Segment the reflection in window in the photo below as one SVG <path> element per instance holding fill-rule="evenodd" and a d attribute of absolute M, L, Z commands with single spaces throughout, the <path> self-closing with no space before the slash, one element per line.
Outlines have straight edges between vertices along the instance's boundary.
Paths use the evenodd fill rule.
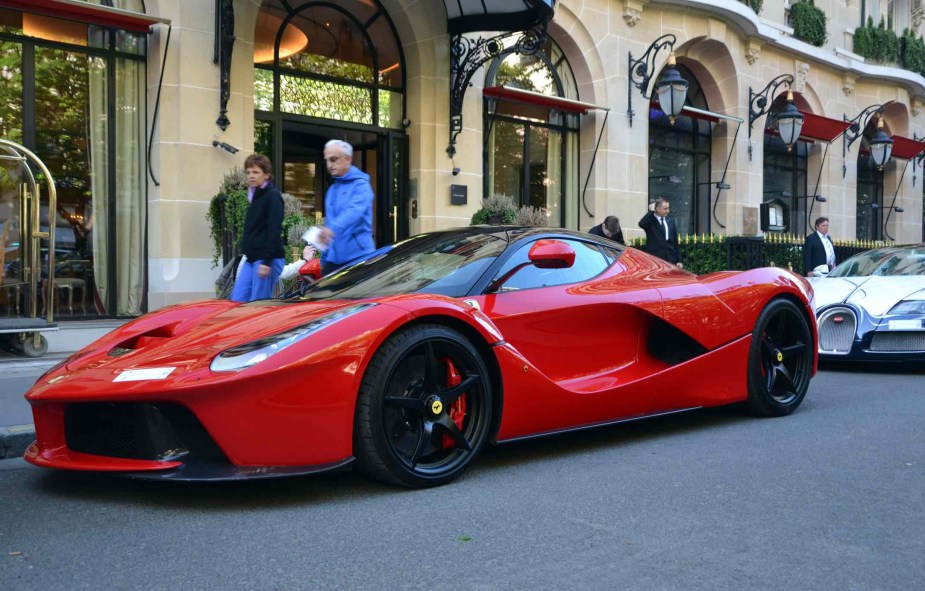
<path fill-rule="evenodd" d="M 577 227 L 577 207 L 567 211 L 563 203 L 577 203 L 578 187 L 577 168 L 579 115 L 543 106 L 485 98 L 483 109 L 487 139 L 483 156 L 486 170 L 484 191 L 486 195 L 501 194 L 511 196 L 517 205 L 527 205 L 546 210 L 548 214 L 548 225 Z M 574 76 L 563 53 L 553 41 L 548 39 L 543 51 L 532 55 L 504 54 L 493 62 L 486 77 L 486 87 L 505 86 L 542 94 L 572 99 L 578 98 Z M 519 36 L 509 36 L 505 44 L 512 48 Z"/>
<path fill-rule="evenodd" d="M 46 18 L 35 20 L 29 14 L 18 13 L 19 22 L 0 9 L 0 29 L 17 39 L 0 41 L 0 137 L 23 143 L 38 155 L 53 176 L 57 199 L 55 209 L 49 211 L 46 191 L 42 193 L 39 228 L 30 227 L 30 218 L 22 213 L 28 209 L 20 195 L 21 175 L 0 171 L 0 223 L 10 227 L 4 247 L 4 275 L 24 280 L 23 257 L 31 232 L 47 231 L 56 238 L 53 253 L 46 239 L 39 247 L 40 281 L 51 283 L 54 301 L 46 301 L 45 290 L 40 291 L 37 314 L 52 307 L 54 316 L 139 315 L 144 307 L 145 193 L 143 189 L 144 168 L 145 36 L 122 32 L 116 36 L 118 56 L 109 47 L 113 38 L 108 29 Z M 23 298 L 18 302 L 0 302 L 6 313 L 31 313 Z M 101 48 L 90 54 L 83 48 L 89 45 Z M 119 2 L 119 6 L 132 8 L 133 2 Z M 33 130 L 25 138 L 22 129 Z M 23 78 L 22 71 L 34 73 Z M 25 104 L 24 97 L 35 97 Z"/>

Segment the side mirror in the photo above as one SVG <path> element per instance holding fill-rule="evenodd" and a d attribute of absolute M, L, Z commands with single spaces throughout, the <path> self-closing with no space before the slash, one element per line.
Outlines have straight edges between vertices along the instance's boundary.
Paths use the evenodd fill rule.
<path fill-rule="evenodd" d="M 545 269 L 570 268 L 574 263 L 576 255 L 575 251 L 567 244 L 557 240 L 545 239 L 543 240 L 538 240 L 530 249 L 528 256 L 529 261 L 538 268 Z"/>
<path fill-rule="evenodd" d="M 816 277 L 824 277 L 828 275 L 829 271 L 828 265 L 824 264 L 818 266 L 813 269 L 813 275 Z"/>

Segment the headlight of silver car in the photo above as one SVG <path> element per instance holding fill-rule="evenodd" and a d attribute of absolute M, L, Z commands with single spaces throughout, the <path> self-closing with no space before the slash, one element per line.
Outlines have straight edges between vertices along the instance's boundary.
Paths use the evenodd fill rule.
<path fill-rule="evenodd" d="M 925 300 L 904 300 L 895 305 L 889 312 L 890 315 L 903 315 L 920 314 L 925 315 Z"/>
<path fill-rule="evenodd" d="M 215 372 L 239 371 L 253 366 L 265 360 L 276 353 L 316 332 L 365 309 L 377 305 L 374 303 L 365 303 L 345 307 L 326 315 L 319 317 L 308 323 L 275 335 L 233 347 L 222 352 L 211 362 L 210 369 Z"/>

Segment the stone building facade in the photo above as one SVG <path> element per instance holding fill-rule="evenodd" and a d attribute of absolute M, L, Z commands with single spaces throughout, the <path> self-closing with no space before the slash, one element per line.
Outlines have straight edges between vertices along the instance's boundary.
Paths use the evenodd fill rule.
<path fill-rule="evenodd" d="M 211 294 L 216 277 L 205 213 L 225 174 L 257 147 L 273 158 L 279 183 L 302 200 L 306 213 L 323 215 L 321 196 L 327 183 L 319 159 L 322 140 L 337 136 L 357 145 L 357 161 L 377 182 L 376 230 L 378 242 L 468 224 L 484 196 L 500 192 L 549 212 L 549 223 L 584 231 L 610 214 L 619 216 L 628 239 L 643 234 L 635 225 L 655 196 L 668 197 L 682 228 L 691 233 L 760 234 L 760 205 L 771 200 L 787 208 L 780 231 L 803 236 L 817 215 L 828 215 L 835 239 L 873 239 L 909 243 L 923 241 L 923 179 L 918 138 L 925 135 L 925 78 L 894 63 L 875 63 L 854 53 L 854 33 L 869 15 L 901 32 L 907 27 L 918 33 L 923 9 L 917 0 L 882 1 L 814 0 L 826 16 L 826 40 L 818 47 L 794 37 L 793 4 L 782 0 L 747 3 L 731 0 L 565 0 L 533 3 L 555 7 L 539 54 L 502 51 L 475 71 L 463 98 L 458 133 L 451 133 L 451 63 L 461 64 L 448 31 L 448 10 L 443 0 L 346 0 L 336 3 L 305 0 L 114 0 L 112 8 L 149 17 L 145 59 L 147 84 L 144 162 L 136 206 L 145 209 L 143 306 L 97 309 L 99 316 L 128 315 Z M 636 60 L 665 35 L 671 35 L 679 72 L 689 82 L 688 109 L 673 122 L 630 79 L 630 53 Z M 750 118 L 753 95 L 784 74 L 792 76 L 793 103 L 807 116 L 807 137 L 788 150 L 773 131 L 773 117 L 785 100 L 787 85 L 776 87 L 767 98 L 768 112 Z M 880 171 L 871 164 L 868 144 L 881 119 L 897 153 Z M 64 18 L 100 18 L 64 11 L 76 2 L 42 0 L 38 3 L 0 2 L 10 12 L 37 10 Z M 860 116 L 856 139 L 849 148 L 843 134 L 830 137 L 839 122 Z M 224 72 L 217 36 L 234 42 Z M 656 54 L 650 85 L 656 82 L 669 54 Z M 495 37 L 492 32 L 469 32 L 470 42 Z M 515 31 L 501 46 L 512 50 L 519 36 Z M 216 122 L 222 109 L 228 119 L 224 129 Z"/>

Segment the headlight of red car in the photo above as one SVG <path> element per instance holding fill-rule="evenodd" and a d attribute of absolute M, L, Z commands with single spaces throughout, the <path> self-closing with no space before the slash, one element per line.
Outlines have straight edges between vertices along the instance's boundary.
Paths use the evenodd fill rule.
<path fill-rule="evenodd" d="M 363 303 L 345 307 L 326 315 L 317 318 L 305 324 L 275 335 L 233 347 L 222 352 L 211 362 L 210 369 L 215 372 L 241 371 L 260 363 L 276 353 L 314 333 L 341 320 L 377 304 L 373 303 Z"/>

